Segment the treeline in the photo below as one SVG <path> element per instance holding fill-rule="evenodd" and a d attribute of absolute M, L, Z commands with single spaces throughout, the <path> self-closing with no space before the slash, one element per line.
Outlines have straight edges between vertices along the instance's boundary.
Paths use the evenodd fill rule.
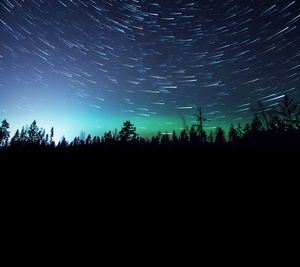
<path fill-rule="evenodd" d="M 260 104 L 252 121 L 244 125 L 238 124 L 237 126 L 231 125 L 227 136 L 222 128 L 218 127 L 215 132 L 207 134 L 204 129 L 203 124 L 206 120 L 203 116 L 201 109 L 199 109 L 196 118 L 196 123 L 190 127 L 186 126 L 178 135 L 174 130 L 172 134 L 161 134 L 159 133 L 151 138 L 145 138 L 137 134 L 136 129 L 130 121 L 123 122 L 123 126 L 119 132 L 107 132 L 102 136 L 75 137 L 73 141 L 69 142 L 63 137 L 61 141 L 56 144 L 53 139 L 54 137 L 54 131 L 53 126 L 49 134 L 34 121 L 29 127 L 24 127 L 20 130 L 17 130 L 10 138 L 9 123 L 5 120 L 3 120 L 0 127 L 0 147 L 5 149 L 14 148 L 45 148 L 62 149 L 70 147 L 98 147 L 102 145 L 115 146 L 120 146 L 127 144 L 158 146 L 190 145 L 194 146 L 198 145 L 211 144 L 221 145 L 228 144 L 240 145 L 245 144 L 255 145 L 266 144 L 274 145 L 279 144 L 300 144 L 300 106 L 294 101 L 285 96 L 282 102 L 276 109 L 266 108 Z"/>

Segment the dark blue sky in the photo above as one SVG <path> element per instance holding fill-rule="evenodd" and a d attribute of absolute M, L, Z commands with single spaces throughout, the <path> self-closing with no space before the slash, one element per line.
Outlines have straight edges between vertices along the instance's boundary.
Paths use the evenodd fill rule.
<path fill-rule="evenodd" d="M 256 0 L 239 1 L 235 0 L 176 0 L 170 1 L 114 0 L 46 0 L 0 0 L 0 118 L 8 118 L 13 128 L 29 123 L 34 119 L 47 128 L 54 124 L 58 133 L 73 136 L 83 130 L 94 133 L 119 127 L 123 119 L 131 119 L 142 133 L 151 133 L 159 130 L 166 131 L 182 128 L 181 115 L 191 120 L 196 106 L 202 106 L 209 120 L 206 127 L 225 126 L 231 123 L 243 122 L 252 116 L 254 105 L 259 101 L 265 105 L 275 107 L 286 93 L 300 101 L 300 2 L 287 0 L 274 1 Z"/>

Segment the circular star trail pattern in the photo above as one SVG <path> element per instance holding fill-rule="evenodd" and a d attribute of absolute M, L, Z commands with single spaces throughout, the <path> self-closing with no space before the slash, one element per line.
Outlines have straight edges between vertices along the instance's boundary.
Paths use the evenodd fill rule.
<path fill-rule="evenodd" d="M 146 135 L 161 130 L 178 130 L 183 127 L 181 117 L 192 123 L 196 107 L 202 107 L 208 120 L 206 125 L 207 129 L 220 125 L 226 128 L 231 123 L 245 122 L 252 117 L 255 104 L 259 102 L 268 107 L 275 107 L 286 93 L 299 101 L 300 55 L 300 1 L 226 0 L 175 0 L 169 1 L 145 0 L 77 0 L 0 0 L 0 116 L 8 118 L 13 126 L 18 127 L 35 119 L 45 127 L 55 126 L 58 133 L 73 136 L 83 130 L 94 134 L 119 127 L 123 120 L 130 119 L 136 124 L 139 132 Z"/>

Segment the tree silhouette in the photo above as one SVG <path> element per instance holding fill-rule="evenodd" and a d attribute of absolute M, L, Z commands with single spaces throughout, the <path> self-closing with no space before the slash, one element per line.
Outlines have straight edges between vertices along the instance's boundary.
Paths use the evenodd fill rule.
<path fill-rule="evenodd" d="M 126 142 L 132 141 L 136 139 L 136 127 L 129 121 L 125 121 L 121 130 L 119 133 L 120 139 L 121 141 Z"/>
<path fill-rule="evenodd" d="M 224 130 L 220 127 L 219 126 L 216 130 L 216 132 L 215 143 L 220 144 L 224 144 L 226 141 Z"/>
<path fill-rule="evenodd" d="M 92 138 L 90 134 L 88 134 L 88 135 L 85 142 L 87 146 L 88 145 L 91 145 L 92 143 Z"/>
<path fill-rule="evenodd" d="M 271 107 L 265 106 L 263 103 L 259 102 L 258 103 L 255 112 L 256 115 L 259 115 L 259 117 L 262 123 L 263 128 L 267 130 L 271 129 L 269 124 L 271 120 L 271 119 L 274 115 L 274 109 Z"/>
<path fill-rule="evenodd" d="M 43 142 L 43 145 L 47 145 L 49 142 L 49 134 L 47 134 L 46 133 L 45 138 Z"/>
<path fill-rule="evenodd" d="M 58 143 L 57 147 L 61 149 L 64 149 L 68 147 L 68 143 L 65 138 L 64 135 L 59 143 Z"/>
<path fill-rule="evenodd" d="M 55 142 L 53 141 L 54 133 L 54 129 L 55 128 L 51 127 L 50 134 L 50 146 L 55 146 Z"/>
<path fill-rule="evenodd" d="M 169 135 L 170 134 L 167 133 L 163 134 L 161 140 L 161 144 L 165 144 L 166 145 L 170 143 L 170 140 Z"/>
<path fill-rule="evenodd" d="M 214 138 L 213 131 L 210 131 L 209 133 L 208 140 L 210 143 L 214 142 Z"/>
<path fill-rule="evenodd" d="M 86 134 L 83 130 L 82 132 L 81 130 L 79 140 L 80 140 L 80 144 L 84 145 L 85 144 Z"/>
<path fill-rule="evenodd" d="M 286 95 L 285 96 L 282 102 L 279 106 L 279 111 L 278 109 L 277 113 L 280 117 L 284 125 L 284 129 L 285 131 L 298 128 L 299 122 L 298 117 L 299 113 L 298 115 L 297 109 L 298 103 L 296 103 Z"/>
<path fill-rule="evenodd" d="M 262 123 L 257 115 L 256 114 L 251 123 L 250 129 L 251 127 L 251 136 L 253 137 L 257 137 L 263 130 L 263 128 Z"/>
<path fill-rule="evenodd" d="M 194 125 L 193 125 L 190 130 L 189 133 L 189 139 L 192 144 L 197 144 L 199 140 L 200 141 L 201 140 L 198 135 L 196 128 L 195 130 L 196 126 Z"/>
<path fill-rule="evenodd" d="M 0 146 L 7 146 L 10 135 L 10 133 L 8 129 L 9 129 L 9 124 L 6 119 L 4 119 L 1 124 L 0 129 Z"/>
<path fill-rule="evenodd" d="M 28 134 L 28 141 L 33 144 L 37 144 L 39 140 L 39 129 L 35 120 L 34 120 L 30 126 L 29 125 Z"/>
<path fill-rule="evenodd" d="M 186 132 L 189 132 L 190 128 L 188 123 L 185 117 L 183 116 L 181 116 L 181 118 L 183 125 L 183 130 L 184 128 Z"/>
<path fill-rule="evenodd" d="M 249 140 L 251 136 L 251 127 L 249 123 L 246 123 L 244 127 L 243 128 L 242 133 L 243 131 L 243 137 L 245 140 Z"/>
<path fill-rule="evenodd" d="M 189 141 L 189 137 L 186 129 L 183 129 L 180 134 L 180 139 L 179 139 L 181 144 L 188 144 Z"/>
<path fill-rule="evenodd" d="M 94 145 L 98 145 L 102 142 L 101 141 L 100 137 L 96 136 L 95 136 L 92 141 L 92 144 Z"/>
<path fill-rule="evenodd" d="M 151 139 L 151 145 L 156 146 L 158 146 L 160 143 L 160 138 L 157 136 L 153 136 Z"/>
<path fill-rule="evenodd" d="M 243 136 L 244 132 L 243 125 L 242 127 L 241 123 L 238 123 L 238 125 L 236 129 L 239 137 L 241 138 Z"/>
<path fill-rule="evenodd" d="M 240 139 L 237 129 L 235 128 L 233 124 L 230 127 L 228 135 L 229 139 L 229 141 L 235 143 L 239 141 Z"/>
<path fill-rule="evenodd" d="M 197 127 L 197 131 L 199 136 L 200 141 L 202 142 L 206 142 L 207 140 L 207 136 L 203 128 L 203 124 L 207 119 L 203 117 L 203 113 L 201 108 L 198 108 L 198 113 L 196 114 L 195 115 L 197 123 L 195 126 Z"/>
<path fill-rule="evenodd" d="M 107 132 L 105 132 L 103 137 L 102 138 L 102 142 L 105 143 L 110 143 L 114 141 L 114 139 L 111 131 Z"/>
<path fill-rule="evenodd" d="M 17 129 L 14 135 L 11 140 L 11 146 L 17 146 L 19 144 L 20 140 L 20 134 L 19 129 Z"/>
<path fill-rule="evenodd" d="M 172 134 L 172 140 L 173 144 L 177 144 L 178 142 L 178 138 L 175 131 L 173 131 Z"/>
<path fill-rule="evenodd" d="M 75 137 L 74 139 L 70 144 L 70 146 L 74 147 L 78 147 L 80 144 L 80 142 L 79 137 Z"/>
<path fill-rule="evenodd" d="M 38 140 L 39 144 L 43 145 L 43 147 L 46 143 L 46 134 L 45 129 L 43 129 L 41 128 L 38 133 Z"/>

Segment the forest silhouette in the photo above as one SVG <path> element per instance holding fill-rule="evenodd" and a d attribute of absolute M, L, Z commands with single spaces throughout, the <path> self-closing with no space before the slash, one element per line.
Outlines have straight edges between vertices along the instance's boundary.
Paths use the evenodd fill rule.
<path fill-rule="evenodd" d="M 234 154 L 243 153 L 251 154 L 260 156 L 264 153 L 271 155 L 278 154 L 284 155 L 289 154 L 294 155 L 298 155 L 300 146 L 300 105 L 286 95 L 282 102 L 275 108 L 269 108 L 259 104 L 257 109 L 251 122 L 244 125 L 239 124 L 235 125 L 232 124 L 226 136 L 224 129 L 217 127 L 215 132 L 207 134 L 203 125 L 206 119 L 204 117 L 201 109 L 197 109 L 196 119 L 196 123 L 190 127 L 186 126 L 178 135 L 174 130 L 172 134 L 163 134 L 159 133 L 151 138 L 145 138 L 137 134 L 136 129 L 130 121 L 125 121 L 120 131 L 116 132 L 109 131 L 100 136 L 83 135 L 76 137 L 71 141 L 67 141 L 64 137 L 57 143 L 54 142 L 55 129 L 51 129 L 50 133 L 46 133 L 44 129 L 38 126 L 36 121 L 33 121 L 30 126 L 17 130 L 11 137 L 10 133 L 9 123 L 4 119 L 1 124 L 0 129 L 0 155 L 5 156 L 12 157 L 21 153 L 31 155 L 42 152 L 47 156 L 52 154 L 66 156 L 71 156 L 83 154 L 94 159 L 98 157 L 104 158 L 110 154 L 122 153 L 123 158 L 130 154 L 136 155 L 136 159 L 142 154 L 148 156 L 162 154 L 162 158 L 167 155 L 184 157 L 190 154 L 197 155 L 203 158 L 207 155 L 214 155 L 228 153 Z"/>

